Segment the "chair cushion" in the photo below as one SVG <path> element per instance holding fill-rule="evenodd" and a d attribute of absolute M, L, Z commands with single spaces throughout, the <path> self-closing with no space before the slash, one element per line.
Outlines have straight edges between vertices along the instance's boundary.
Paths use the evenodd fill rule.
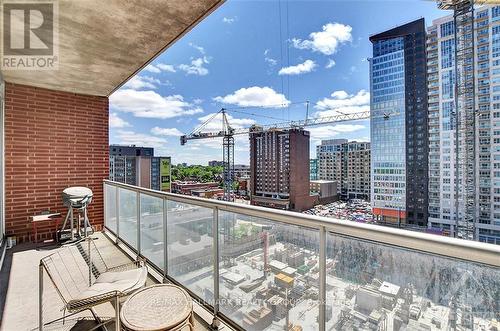
<path fill-rule="evenodd" d="M 109 272 L 105 272 L 100 275 L 92 286 L 78 295 L 74 300 L 79 300 L 104 294 L 113 291 L 118 291 L 127 294 L 141 287 L 145 284 L 147 277 L 147 267 L 143 267 L 125 271 Z"/>

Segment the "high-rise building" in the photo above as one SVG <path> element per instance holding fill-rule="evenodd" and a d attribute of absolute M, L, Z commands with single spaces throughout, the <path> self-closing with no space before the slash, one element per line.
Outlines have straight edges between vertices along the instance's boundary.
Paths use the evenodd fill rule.
<path fill-rule="evenodd" d="M 425 46 L 426 36 L 424 19 L 420 19 L 369 37 L 373 45 L 373 56 L 370 60 L 371 116 L 371 201 L 373 213 L 387 222 L 400 222 L 426 227 L 428 216 L 428 134 L 427 111 L 426 50 Z"/>
<path fill-rule="evenodd" d="M 345 200 L 352 199 L 359 199 L 370 200 L 370 142 L 360 142 L 352 141 L 350 142 L 346 139 L 333 139 L 331 140 L 324 140 L 316 147 L 317 151 L 318 167 L 318 180 L 337 181 L 337 192 L 341 198 Z"/>
<path fill-rule="evenodd" d="M 322 180 L 337 181 L 337 188 L 339 195 L 341 192 L 341 185 L 340 187 L 342 172 L 342 144 L 349 142 L 347 139 L 331 139 L 329 140 L 322 140 L 320 145 L 316 146 L 316 154 L 318 161 L 318 179 Z"/>
<path fill-rule="evenodd" d="M 345 200 L 356 199 L 370 200 L 370 142 L 360 142 L 352 141 L 342 144 L 342 150 L 341 154 L 342 166 L 341 180 L 340 184 L 341 188 L 341 198 Z"/>
<path fill-rule="evenodd" d="M 127 156 L 109 155 L 109 179 L 113 181 L 124 183 L 132 185 L 137 185 L 138 180 L 137 177 L 137 165 L 135 156 Z"/>
<path fill-rule="evenodd" d="M 309 132 L 301 129 L 291 129 L 287 130 L 273 129 L 267 131 L 250 133 L 251 203 L 257 205 L 290 210 L 301 211 L 311 208 L 314 202 L 314 197 L 310 196 L 309 187 Z"/>
<path fill-rule="evenodd" d="M 162 190 L 160 189 L 161 185 L 160 166 L 160 157 L 152 157 L 151 160 L 151 189 L 158 190 Z"/>
<path fill-rule="evenodd" d="M 318 159 L 316 158 L 314 159 L 310 159 L 310 180 L 318 180 Z"/>
<path fill-rule="evenodd" d="M 162 157 L 154 157 L 154 148 L 145 147 L 114 145 L 110 145 L 109 168 L 109 179 L 115 181 L 128 184 L 157 190 L 161 190 L 160 162 Z"/>
<path fill-rule="evenodd" d="M 475 9 L 474 31 L 470 30 L 471 22 L 463 21 L 459 27 L 459 34 L 465 31 L 468 42 L 469 65 L 464 67 L 459 63 L 455 67 L 455 35 L 454 20 L 452 15 L 434 20 L 427 32 L 429 107 L 429 137 L 430 143 L 429 168 L 429 227 L 442 229 L 452 235 L 454 234 L 457 214 L 459 220 L 464 219 L 464 171 L 461 153 L 465 147 L 466 130 L 470 130 L 475 137 L 475 174 L 474 178 L 475 194 L 473 207 L 475 238 L 480 241 L 500 244 L 500 6 L 486 6 Z M 475 127 L 463 127 L 464 110 L 466 106 L 460 98 L 456 99 L 456 68 L 462 77 L 463 71 L 468 70 L 467 77 L 474 78 L 475 101 L 467 100 L 475 110 Z M 456 132 L 457 122 L 456 101 L 459 101 L 458 116 L 459 130 Z M 456 151 L 456 133 L 460 142 L 458 158 Z M 455 199 L 458 188 L 458 211 Z M 456 180 L 457 168 L 459 176 L 458 184 Z M 469 28 L 462 29 L 467 23 Z M 456 39 L 460 41 L 461 35 Z"/>

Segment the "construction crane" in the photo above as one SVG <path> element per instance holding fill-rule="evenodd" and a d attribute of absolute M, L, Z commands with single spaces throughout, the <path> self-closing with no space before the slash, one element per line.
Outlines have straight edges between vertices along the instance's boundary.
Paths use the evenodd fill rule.
<path fill-rule="evenodd" d="M 216 138 L 223 138 L 223 178 L 224 200 L 229 201 L 233 201 L 233 197 L 232 188 L 234 180 L 234 136 L 258 132 L 263 132 L 272 129 L 285 129 L 300 128 L 357 120 L 370 119 L 370 112 L 366 111 L 348 114 L 346 113 L 340 113 L 331 116 L 308 118 L 304 120 L 291 121 L 262 125 L 254 125 L 248 128 L 242 128 L 234 129 L 229 123 L 227 116 L 227 109 L 223 108 L 209 118 L 190 134 L 181 136 L 180 139 L 181 145 L 185 145 L 188 141 L 193 140 Z M 214 132 L 203 132 L 202 129 L 212 120 L 218 116 L 222 116 L 222 130 Z M 384 118 L 388 118 L 389 114 L 384 114 Z"/>
<path fill-rule="evenodd" d="M 437 0 L 438 9 L 453 11 L 454 33 L 454 44 L 455 102 L 453 114 L 455 118 L 455 227 L 454 236 L 466 239 L 474 240 L 476 236 L 475 224 L 477 215 L 476 198 L 477 175 L 476 170 L 476 118 L 479 114 L 476 108 L 475 93 L 475 72 L 474 65 L 475 61 L 474 10 L 474 5 L 481 4 L 486 1 L 462 0 Z"/>

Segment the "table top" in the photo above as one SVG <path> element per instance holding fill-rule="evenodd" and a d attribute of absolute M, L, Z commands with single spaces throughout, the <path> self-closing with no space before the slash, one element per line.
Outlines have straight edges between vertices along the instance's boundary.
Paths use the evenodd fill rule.
<path fill-rule="evenodd" d="M 120 317 L 121 321 L 127 328 L 138 331 L 147 330 L 149 331 L 170 329 L 186 320 L 192 312 L 192 300 L 186 291 L 177 286 L 169 284 L 161 284 L 149 286 L 139 290 L 131 295 L 125 302 L 121 310 Z"/>
<path fill-rule="evenodd" d="M 50 214 L 44 214 L 31 216 L 31 222 L 38 222 L 54 220 L 61 216 L 61 214 L 59 213 L 52 213 Z"/>

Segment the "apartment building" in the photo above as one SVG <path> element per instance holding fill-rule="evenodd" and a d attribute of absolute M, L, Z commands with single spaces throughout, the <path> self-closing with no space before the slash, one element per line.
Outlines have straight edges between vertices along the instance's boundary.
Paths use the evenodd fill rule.
<path fill-rule="evenodd" d="M 309 191 L 309 132 L 301 129 L 291 129 L 287 130 L 274 129 L 261 132 L 250 132 L 250 160 L 251 176 L 250 187 L 251 204 L 289 210 L 301 211 L 311 208 L 314 203 L 314 197 L 310 196 Z"/>
<path fill-rule="evenodd" d="M 137 165 L 135 156 L 123 156 L 109 155 L 109 179 L 115 181 L 132 185 L 136 185 L 138 181 L 137 178 Z"/>
<path fill-rule="evenodd" d="M 346 200 L 355 198 L 358 199 L 370 200 L 370 142 L 360 142 L 352 141 L 350 142 L 346 139 L 333 139 L 331 140 L 324 140 L 316 147 L 317 151 L 318 169 L 318 180 L 337 181 L 337 192 L 342 199 Z"/>
<path fill-rule="evenodd" d="M 396 27 L 370 37 L 373 47 L 373 56 L 370 60 L 371 118 L 371 202 L 374 215 L 386 222 L 398 222 L 421 226 L 427 225 L 428 213 L 428 138 L 427 111 L 426 60 L 425 40 L 426 35 L 424 18 Z"/>
<path fill-rule="evenodd" d="M 208 162 L 208 166 L 215 167 L 222 167 L 224 166 L 224 162 L 223 161 L 213 160 Z"/>
<path fill-rule="evenodd" d="M 349 141 L 346 139 L 332 139 L 328 140 L 322 140 L 320 145 L 316 146 L 316 156 L 318 160 L 318 179 L 322 180 L 337 181 L 338 183 L 337 188 L 339 195 L 341 192 L 341 185 L 340 187 L 342 172 L 342 156 L 343 144 Z"/>
<path fill-rule="evenodd" d="M 318 180 L 318 159 L 316 158 L 314 159 L 310 159 L 310 164 L 309 162 L 310 168 L 310 180 Z"/>
<path fill-rule="evenodd" d="M 475 238 L 480 241 L 500 244 L 500 6 L 486 6 L 475 9 L 474 32 L 470 27 L 465 29 L 469 41 L 474 35 L 474 53 L 474 58 L 467 67 L 469 78 L 474 78 L 475 100 L 472 104 L 476 112 L 475 127 L 469 127 L 475 137 L 475 208 L 474 222 Z M 456 168 L 461 176 L 463 172 L 460 159 L 456 154 L 456 138 L 457 131 L 455 77 L 455 33 L 453 16 L 449 15 L 433 21 L 427 32 L 429 127 L 429 227 L 442 229 L 447 233 L 454 235 L 457 215 L 459 220 L 464 217 L 463 183 L 461 178 L 456 183 Z M 458 141 L 463 142 L 465 138 L 465 130 L 459 124 Z M 463 106 L 459 106 L 459 120 L 463 113 Z M 458 206 L 456 202 L 456 189 L 458 189 Z M 464 147 L 461 143 L 459 149 Z"/>
<path fill-rule="evenodd" d="M 109 160 L 109 179 L 115 181 L 132 185 L 135 185 L 156 190 L 170 190 L 170 158 L 158 157 L 154 157 L 154 148 L 145 147 L 114 145 L 110 145 L 109 149 L 110 153 Z M 162 165 L 162 160 L 166 160 L 168 164 L 166 167 Z"/>
<path fill-rule="evenodd" d="M 342 167 L 341 180 L 340 184 L 341 188 L 341 197 L 343 200 L 356 199 L 370 200 L 370 142 L 360 142 L 352 141 L 342 144 L 342 151 L 341 155 Z"/>
<path fill-rule="evenodd" d="M 250 165 L 236 164 L 234 166 L 234 176 L 236 180 L 242 179 L 246 179 L 250 178 Z"/>

